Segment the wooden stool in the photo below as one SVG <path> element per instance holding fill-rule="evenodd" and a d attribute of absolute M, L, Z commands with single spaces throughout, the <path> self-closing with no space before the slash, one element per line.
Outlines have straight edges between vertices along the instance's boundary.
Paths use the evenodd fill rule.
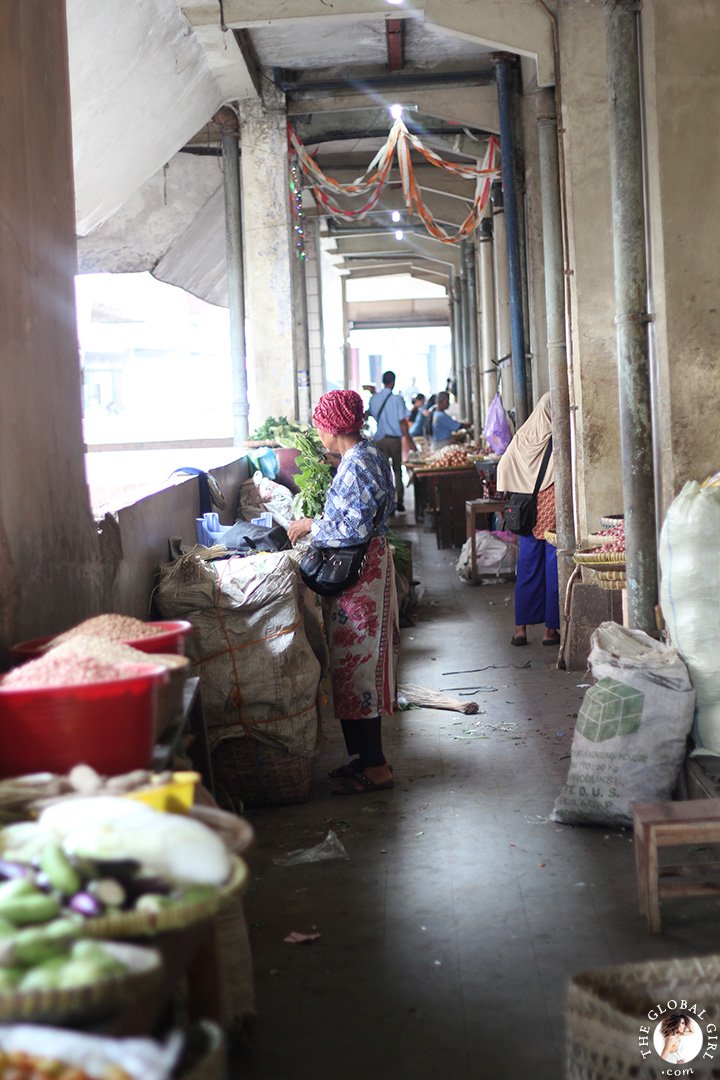
<path fill-rule="evenodd" d="M 491 518 L 493 514 L 503 512 L 507 505 L 507 500 L 496 500 L 478 498 L 469 500 L 465 502 L 466 516 L 466 537 L 471 539 L 471 580 L 473 584 L 477 583 L 478 576 L 476 566 L 476 519 L 479 514 Z M 491 519 L 488 523 L 489 528 L 493 527 Z"/>
<path fill-rule="evenodd" d="M 720 843 L 720 799 L 708 799 L 632 805 L 639 907 L 641 914 L 646 915 L 651 933 L 661 933 L 661 923 L 659 901 L 661 896 L 683 896 L 715 894 L 720 892 L 720 863 L 714 862 L 699 863 L 687 862 L 678 865 L 658 867 L 658 847 Z"/>

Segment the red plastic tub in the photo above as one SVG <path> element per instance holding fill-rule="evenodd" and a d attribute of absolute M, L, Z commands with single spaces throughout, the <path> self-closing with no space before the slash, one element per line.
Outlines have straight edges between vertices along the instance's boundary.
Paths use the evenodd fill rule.
<path fill-rule="evenodd" d="M 115 775 L 151 766 L 158 692 L 165 677 L 165 668 L 150 663 L 126 666 L 136 674 L 118 680 L 41 688 L 0 688 L 0 778 L 45 771 L 64 775 L 77 764 L 86 763 L 103 775 Z"/>
<path fill-rule="evenodd" d="M 185 620 L 147 622 L 148 626 L 163 628 L 161 632 L 135 639 L 126 639 L 122 642 L 145 653 L 174 653 L 185 655 L 185 636 L 192 631 L 192 624 Z M 8 653 L 11 664 L 17 664 L 42 656 L 46 650 L 45 646 L 58 634 L 25 641 L 10 647 Z"/>

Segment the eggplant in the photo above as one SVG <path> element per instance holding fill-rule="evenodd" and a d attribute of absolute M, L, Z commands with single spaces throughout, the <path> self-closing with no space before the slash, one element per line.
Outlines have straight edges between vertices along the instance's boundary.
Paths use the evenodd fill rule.
<path fill-rule="evenodd" d="M 93 895 L 86 891 L 80 891 L 71 897 L 67 905 L 71 910 L 88 918 L 95 918 L 103 915 L 103 907 L 99 900 Z"/>
<path fill-rule="evenodd" d="M 7 880 L 18 878 L 23 878 L 34 879 L 34 875 L 32 867 L 22 863 L 15 862 L 0 858 L 0 878 Z"/>
<path fill-rule="evenodd" d="M 128 880 L 124 885 L 128 899 L 134 900 L 146 894 L 161 895 L 168 895 L 172 890 L 172 886 L 165 878 L 157 876 L 146 875 Z"/>
<path fill-rule="evenodd" d="M 105 878 L 112 878 L 124 885 L 129 880 L 135 877 L 141 868 L 141 864 L 138 860 L 132 859 L 117 859 L 113 860 L 99 859 L 94 861 L 99 876 Z"/>

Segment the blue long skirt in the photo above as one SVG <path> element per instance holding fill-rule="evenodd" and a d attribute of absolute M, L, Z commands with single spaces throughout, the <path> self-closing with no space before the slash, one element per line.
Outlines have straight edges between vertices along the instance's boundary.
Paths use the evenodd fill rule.
<path fill-rule="evenodd" d="M 516 625 L 543 623 L 549 628 L 559 630 L 560 624 L 559 609 L 557 558 L 556 548 L 544 540 L 539 540 L 531 536 L 519 536 L 519 547 L 515 593 L 515 619 Z"/>

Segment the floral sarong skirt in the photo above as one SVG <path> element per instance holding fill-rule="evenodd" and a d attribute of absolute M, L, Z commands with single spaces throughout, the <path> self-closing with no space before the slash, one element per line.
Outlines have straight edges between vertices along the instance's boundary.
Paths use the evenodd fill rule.
<path fill-rule="evenodd" d="M 398 610 L 394 568 L 387 537 L 382 535 L 371 540 L 363 572 L 357 583 L 336 597 L 322 601 L 330 655 L 330 669 L 333 691 L 335 717 L 342 720 L 393 714 L 397 706 L 397 672 L 399 649 Z"/>

